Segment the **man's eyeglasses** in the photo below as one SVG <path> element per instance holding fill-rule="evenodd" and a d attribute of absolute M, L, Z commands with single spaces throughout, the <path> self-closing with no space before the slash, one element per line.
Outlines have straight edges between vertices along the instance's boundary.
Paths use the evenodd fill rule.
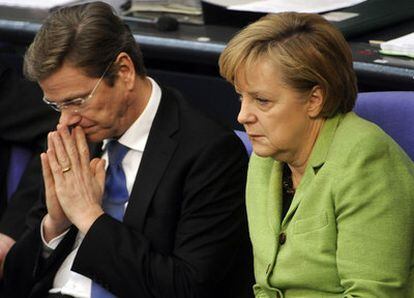
<path fill-rule="evenodd" d="M 75 108 L 73 109 L 79 108 L 92 98 L 95 92 L 112 64 L 112 61 L 107 67 L 92 90 L 88 96 L 76 98 L 66 101 L 60 103 L 52 101 L 48 99 L 44 96 L 43 101 L 52 108 L 57 111 L 60 112 L 64 109 L 71 108 Z"/>

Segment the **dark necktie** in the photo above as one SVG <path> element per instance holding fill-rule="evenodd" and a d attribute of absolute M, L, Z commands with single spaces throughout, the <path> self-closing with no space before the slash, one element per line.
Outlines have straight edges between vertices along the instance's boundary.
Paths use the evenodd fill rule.
<path fill-rule="evenodd" d="M 128 200 L 129 197 L 126 185 L 126 178 L 122 166 L 122 161 L 129 149 L 125 146 L 116 141 L 111 141 L 108 145 L 108 155 L 109 163 L 106 174 L 105 189 L 103 200 L 103 210 L 117 220 L 122 221 L 125 208 L 125 204 Z M 113 298 L 114 296 L 99 285 L 98 283 L 92 282 L 91 294 L 91 298 Z"/>

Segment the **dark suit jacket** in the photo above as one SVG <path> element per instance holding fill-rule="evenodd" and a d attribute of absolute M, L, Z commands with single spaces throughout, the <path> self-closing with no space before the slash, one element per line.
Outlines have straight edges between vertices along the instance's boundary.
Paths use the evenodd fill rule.
<path fill-rule="evenodd" d="M 98 218 L 87 233 L 78 251 L 72 270 L 95 280 L 119 297 L 166 297 L 170 298 L 201 297 L 209 298 L 226 297 L 251 297 L 251 286 L 253 281 L 251 249 L 248 236 L 244 203 L 244 192 L 247 161 L 247 154 L 241 142 L 232 132 L 221 127 L 193 109 L 174 91 L 163 89 L 161 102 L 152 126 L 123 222 L 119 222 L 107 215 Z M 5 267 L 5 277 L 6 297 L 44 297 L 51 286 L 56 272 L 72 247 L 77 230 L 73 227 L 50 257 L 45 260 L 40 257 L 42 248 L 39 225 L 15 245 L 7 256 Z"/>
<path fill-rule="evenodd" d="M 19 238 L 26 228 L 25 219 L 26 215 L 35 203 L 38 197 L 38 189 L 41 182 L 40 161 L 38 155 L 44 147 L 44 141 L 46 136 L 49 131 L 54 129 L 58 120 L 59 114 L 54 111 L 42 102 L 42 92 L 36 83 L 25 80 L 17 71 L 11 67 L 6 67 L 3 61 L 3 56 L 0 55 L 0 173 L 0 233 L 6 234 L 15 239 Z M 32 151 L 34 156 L 28 167 L 33 169 L 23 175 L 20 186 L 8 204 L 6 198 L 6 184 L 9 161 L 10 147 L 17 146 L 24 147 Z"/>

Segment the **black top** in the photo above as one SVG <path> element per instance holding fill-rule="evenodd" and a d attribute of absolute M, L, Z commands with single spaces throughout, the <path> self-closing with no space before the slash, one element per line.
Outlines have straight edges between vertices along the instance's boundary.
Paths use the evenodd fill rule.
<path fill-rule="evenodd" d="M 292 173 L 290 169 L 286 163 L 283 165 L 282 186 L 282 217 L 281 215 L 282 222 L 285 217 L 289 209 L 295 194 L 295 190 L 293 186 L 292 175 Z"/>

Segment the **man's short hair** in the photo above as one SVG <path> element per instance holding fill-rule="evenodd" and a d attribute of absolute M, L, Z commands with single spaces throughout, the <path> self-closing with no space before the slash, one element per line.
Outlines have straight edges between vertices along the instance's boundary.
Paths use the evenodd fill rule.
<path fill-rule="evenodd" d="M 40 81 L 50 76 L 65 63 L 83 70 L 89 77 L 100 77 L 108 66 L 114 61 L 119 53 L 124 52 L 128 54 L 133 62 L 137 75 L 144 77 L 146 73 L 141 52 L 129 28 L 114 12 L 111 6 L 102 2 L 95 2 L 85 4 L 61 8 L 50 15 L 43 24 L 26 53 L 24 59 L 24 73 L 29 80 Z M 107 72 L 105 79 L 109 85 L 113 85 L 118 69 L 114 63 Z"/>
<path fill-rule="evenodd" d="M 238 33 L 229 43 L 221 55 L 219 61 L 221 75 L 234 85 L 235 76 L 240 72 L 245 74 L 263 57 L 271 60 L 276 70 L 280 73 L 285 84 L 299 92 L 308 93 L 318 84 L 324 93 L 324 103 L 319 116 L 328 118 L 340 113 L 345 113 L 351 111 L 355 103 L 357 92 L 356 77 L 353 68 L 351 50 L 341 33 L 333 25 L 317 14 L 287 12 L 266 16 L 248 26 Z"/>

